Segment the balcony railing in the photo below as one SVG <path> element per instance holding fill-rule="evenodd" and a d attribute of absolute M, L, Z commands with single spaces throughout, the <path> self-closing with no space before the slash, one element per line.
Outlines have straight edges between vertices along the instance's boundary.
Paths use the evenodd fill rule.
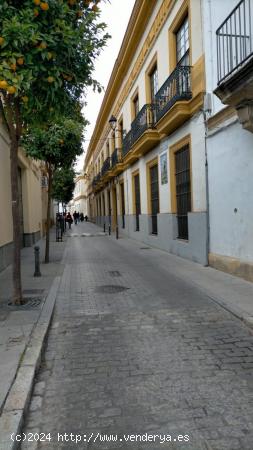
<path fill-rule="evenodd" d="M 116 148 L 113 152 L 111 158 L 111 166 L 112 168 L 121 161 L 120 152 L 120 150 Z"/>
<path fill-rule="evenodd" d="M 132 142 L 135 143 L 138 139 L 147 129 L 152 128 L 154 127 L 155 119 L 154 121 L 154 116 L 155 106 L 151 104 L 145 104 L 142 108 L 138 113 L 131 126 L 132 132 Z"/>
<path fill-rule="evenodd" d="M 104 162 L 101 170 L 101 176 L 103 176 L 110 170 L 111 166 L 111 158 L 109 157 L 107 157 Z"/>
<path fill-rule="evenodd" d="M 232 11 L 216 31 L 217 39 L 217 57 L 218 79 L 218 84 L 220 84 L 225 78 L 231 74 L 250 58 L 253 54 L 253 37 L 252 33 L 253 19 L 252 15 L 253 5 L 253 0 L 241 0 L 237 6 Z"/>
<path fill-rule="evenodd" d="M 101 177 L 100 173 L 96 175 L 93 179 L 92 184 L 92 185 L 94 189 L 99 182 L 101 178 Z"/>
<path fill-rule="evenodd" d="M 158 91 L 155 97 L 156 107 L 156 122 L 158 122 L 165 114 L 177 101 L 182 100 L 187 100 L 191 99 L 192 95 L 190 81 L 190 66 L 177 66 Z"/>
<path fill-rule="evenodd" d="M 126 135 L 123 140 L 122 147 L 122 156 L 125 157 L 130 150 L 132 145 L 132 128 Z"/>

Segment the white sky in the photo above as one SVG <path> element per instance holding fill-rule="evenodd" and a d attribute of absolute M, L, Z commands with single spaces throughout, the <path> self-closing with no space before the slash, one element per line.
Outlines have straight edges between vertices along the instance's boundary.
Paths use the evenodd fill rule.
<path fill-rule="evenodd" d="M 101 10 L 100 21 L 107 23 L 107 31 L 111 36 L 106 47 L 105 47 L 95 65 L 94 78 L 101 83 L 104 88 L 106 89 L 110 76 L 122 42 L 126 29 L 135 1 L 136 0 L 110 0 L 110 3 L 101 2 L 99 5 Z M 91 124 L 86 128 L 85 139 L 89 141 L 84 142 L 84 154 L 78 158 L 76 169 L 78 171 L 82 170 L 84 162 L 85 154 L 89 144 L 100 108 L 104 95 L 104 91 L 100 94 L 93 92 L 92 88 L 90 88 L 87 93 L 86 99 L 87 105 L 83 110 L 84 116 Z"/>

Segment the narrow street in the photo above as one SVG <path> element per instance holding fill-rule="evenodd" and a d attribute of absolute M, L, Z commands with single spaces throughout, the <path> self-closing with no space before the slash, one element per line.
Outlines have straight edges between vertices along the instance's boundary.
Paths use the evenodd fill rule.
<path fill-rule="evenodd" d="M 115 240 L 115 236 L 105 236 L 97 226 L 85 223 L 71 228 L 63 260 L 65 266 L 43 361 L 37 378 L 29 411 L 24 429 L 26 433 L 45 433 L 45 438 L 38 444 L 23 442 L 22 450 L 29 448 L 110 450 L 115 449 L 158 450 L 162 449 L 221 450 L 230 449 L 253 450 L 253 337 L 249 328 L 217 304 L 205 293 L 178 272 L 176 276 L 173 271 L 177 258 L 128 239 Z M 161 436 L 147 442 L 147 435 Z M 117 441 L 109 442 L 110 435 L 117 436 Z M 73 442 L 70 437 L 71 432 L 79 442 Z M 146 440 L 140 441 L 139 435 L 146 435 Z M 173 442 L 164 439 L 170 434 Z"/>

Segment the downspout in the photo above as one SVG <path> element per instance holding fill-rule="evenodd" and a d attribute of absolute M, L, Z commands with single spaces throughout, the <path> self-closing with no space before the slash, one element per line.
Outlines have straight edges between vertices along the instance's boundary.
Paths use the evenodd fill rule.
<path fill-rule="evenodd" d="M 206 262 L 205 267 L 209 266 L 210 239 L 210 206 L 209 183 L 209 178 L 208 155 L 208 148 L 207 142 L 208 136 L 207 111 L 204 106 L 203 111 L 203 116 L 205 131 L 204 141 L 205 153 L 205 181 L 206 203 L 206 218 L 207 222 L 206 229 L 207 233 L 206 234 Z M 208 8 L 209 24 L 208 31 L 210 50 L 210 57 L 209 57 L 211 73 L 211 86 L 213 86 L 213 62 L 212 39 L 212 21 L 211 0 L 208 0 Z M 204 32 L 205 28 L 205 18 L 203 4 L 204 0 L 200 0 L 201 8 L 201 14 L 202 36 L 204 41 L 205 36 Z M 204 43 L 204 52 L 206 57 L 206 47 Z"/>

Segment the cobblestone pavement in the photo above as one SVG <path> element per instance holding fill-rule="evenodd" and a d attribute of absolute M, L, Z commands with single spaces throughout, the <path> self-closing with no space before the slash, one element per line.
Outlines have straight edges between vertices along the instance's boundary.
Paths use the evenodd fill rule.
<path fill-rule="evenodd" d="M 84 224 L 74 228 L 73 234 L 91 233 L 91 236 L 69 236 L 64 259 L 65 267 L 57 300 L 56 309 L 43 362 L 37 380 L 25 428 L 26 432 L 50 433 L 51 441 L 40 442 L 39 448 L 59 449 L 108 450 L 114 449 L 159 450 L 165 449 L 218 450 L 253 450 L 253 336 L 249 329 L 231 314 L 220 307 L 190 282 L 170 273 L 171 258 L 166 262 L 166 254 L 126 239 L 116 241 L 114 237 L 95 235 L 101 230 L 90 224 Z M 75 443 L 67 440 L 71 438 L 70 434 L 82 436 L 82 442 Z M 117 442 L 104 441 L 106 435 L 118 435 Z M 153 442 L 144 442 L 148 435 L 162 435 Z M 142 436 L 142 443 L 138 436 L 125 441 L 124 435 L 137 434 Z M 36 448 L 35 444 L 22 444 L 22 450 Z M 172 435 L 172 442 L 163 442 L 163 435 Z M 176 436 L 189 436 L 189 443 Z M 58 437 L 58 433 L 69 433 L 64 437 Z"/>

